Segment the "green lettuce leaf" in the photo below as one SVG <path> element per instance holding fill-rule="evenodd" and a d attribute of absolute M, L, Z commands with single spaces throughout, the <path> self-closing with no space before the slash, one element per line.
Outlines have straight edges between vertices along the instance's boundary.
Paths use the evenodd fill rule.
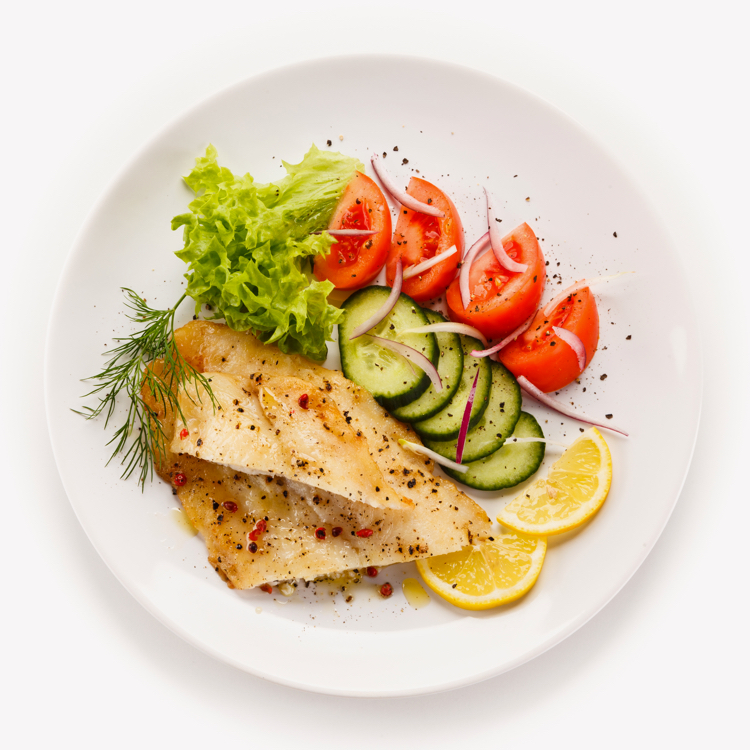
<path fill-rule="evenodd" d="M 186 293 L 196 301 L 196 313 L 204 303 L 215 310 L 215 318 L 222 318 L 235 330 L 250 330 L 266 343 L 276 343 L 282 351 L 299 353 L 317 361 L 325 359 L 333 327 L 341 317 L 341 311 L 326 301 L 333 284 L 314 280 L 304 269 L 310 259 L 319 254 L 327 254 L 333 241 L 328 235 L 311 235 L 315 231 L 325 229 L 344 189 L 357 169 L 364 170 L 360 161 L 337 153 L 320 151 L 313 145 L 300 163 L 295 165 L 282 162 L 288 174 L 277 183 L 257 184 L 249 174 L 236 178 L 228 168 L 218 166 L 216 148 L 209 146 L 204 157 L 197 158 L 195 169 L 184 179 L 197 196 L 189 205 L 190 212 L 174 217 L 171 228 L 184 227 L 184 248 L 175 254 L 188 264 Z"/>

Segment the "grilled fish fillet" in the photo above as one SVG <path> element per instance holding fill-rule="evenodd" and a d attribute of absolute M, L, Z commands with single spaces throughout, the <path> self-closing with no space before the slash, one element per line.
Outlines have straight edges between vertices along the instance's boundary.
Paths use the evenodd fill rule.
<path fill-rule="evenodd" d="M 202 372 L 221 373 L 248 380 L 253 376 L 298 378 L 332 399 L 357 437 L 364 437 L 371 457 L 393 491 L 413 504 L 411 508 L 376 507 L 287 478 L 245 473 L 184 453 L 170 451 L 157 466 L 158 475 L 174 486 L 176 474 L 184 474 L 185 484 L 175 489 L 188 517 L 205 539 L 211 564 L 230 586 L 243 589 L 295 578 L 310 580 L 369 565 L 381 566 L 454 551 L 489 534 L 491 522 L 481 507 L 446 480 L 432 476 L 432 462 L 402 449 L 397 442 L 399 438 L 418 440 L 410 429 L 390 417 L 367 392 L 344 378 L 341 373 L 325 369 L 297 355 L 286 355 L 245 333 L 237 333 L 222 325 L 197 320 L 175 332 L 175 340 L 185 360 Z M 143 397 L 162 423 L 168 446 L 180 444 L 175 437 L 175 417 L 145 392 Z M 267 530 L 253 544 L 247 535 L 262 518 Z M 325 539 L 317 538 L 315 530 L 325 529 Z"/>
<path fill-rule="evenodd" d="M 186 422 L 178 419 L 171 451 L 185 453 L 244 472 L 283 477 L 377 507 L 406 508 L 413 506 L 412 501 L 401 497 L 388 483 L 370 455 L 367 440 L 347 423 L 330 394 L 322 392 L 306 381 L 294 377 L 257 374 L 251 378 L 221 373 L 205 373 L 219 407 L 215 407 L 194 382 L 179 393 L 179 404 Z"/>

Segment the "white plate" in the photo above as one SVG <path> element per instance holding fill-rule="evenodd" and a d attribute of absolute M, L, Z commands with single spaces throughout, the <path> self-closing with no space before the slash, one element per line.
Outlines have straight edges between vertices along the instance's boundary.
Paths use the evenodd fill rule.
<path fill-rule="evenodd" d="M 327 693 L 369 696 L 419 694 L 464 685 L 495 675 L 533 658 L 574 632 L 617 593 L 650 551 L 674 507 L 689 464 L 699 420 L 702 376 L 696 327 L 675 250 L 652 210 L 621 168 L 581 127 L 545 102 L 498 79 L 443 63 L 399 57 L 352 57 L 298 65 L 250 79 L 197 106 L 153 139 L 130 163 L 95 207 L 68 259 L 53 310 L 47 347 L 46 392 L 50 430 L 57 463 L 69 498 L 92 543 L 124 586 L 165 625 L 204 651 L 253 674 L 288 685 Z M 394 582 L 395 596 L 384 602 L 369 583 L 355 590 L 352 604 L 328 595 L 292 598 L 229 590 L 208 565 L 201 538 L 187 536 L 174 521 L 176 503 L 167 486 L 157 481 L 142 494 L 135 481 L 122 482 L 116 466 L 105 467 L 108 455 L 102 425 L 89 423 L 72 413 L 85 389 L 79 379 L 98 371 L 111 337 L 128 331 L 119 287 L 131 286 L 155 305 L 169 307 L 181 295 L 183 264 L 171 254 L 181 247 L 181 233 L 170 232 L 170 217 L 185 211 L 191 195 L 181 180 L 210 141 L 218 148 L 221 163 L 263 181 L 281 176 L 280 159 L 297 162 L 313 141 L 322 147 L 329 138 L 337 149 L 366 161 L 370 151 L 388 152 L 387 166 L 404 184 L 415 169 L 450 193 L 461 212 L 469 241 L 485 231 L 482 185 L 489 185 L 502 201 L 504 227 L 526 221 L 536 230 L 550 265 L 547 298 L 575 279 L 627 270 L 636 274 L 597 289 L 601 319 L 600 349 L 581 381 L 563 393 L 591 415 L 608 415 L 631 432 L 630 440 L 607 435 L 614 459 L 614 480 L 609 498 L 593 522 L 569 538 L 553 540 L 537 586 L 519 603 L 482 613 L 465 613 L 433 597 L 429 606 L 414 611 L 405 600 L 398 581 L 415 570 L 403 565 L 379 576 Z M 574 438 L 579 426 L 527 402 L 551 438 Z M 475 493 L 493 518 L 506 496 Z"/>

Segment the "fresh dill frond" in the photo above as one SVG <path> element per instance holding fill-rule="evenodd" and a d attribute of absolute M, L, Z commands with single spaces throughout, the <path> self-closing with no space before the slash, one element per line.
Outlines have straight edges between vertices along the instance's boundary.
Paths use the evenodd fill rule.
<path fill-rule="evenodd" d="M 153 475 L 155 461 L 163 462 L 166 458 L 166 437 L 156 412 L 143 401 L 142 388 L 147 388 L 154 401 L 166 411 L 171 408 L 185 420 L 177 396 L 178 388 L 185 388 L 189 382 L 195 382 L 197 398 L 202 388 L 215 407 L 217 403 L 207 379 L 183 358 L 174 341 L 174 320 L 176 311 L 187 295 L 183 295 L 173 307 L 166 310 L 154 310 L 131 289 L 122 288 L 126 298 L 127 318 L 143 327 L 128 336 L 116 338 L 120 345 L 105 354 L 107 362 L 101 372 L 84 380 L 97 385 L 83 397 L 97 396 L 100 402 L 94 407 L 85 407 L 77 413 L 90 420 L 105 414 L 105 430 L 114 414 L 118 398 L 122 394 L 128 406 L 125 420 L 116 430 L 108 445 L 115 445 L 108 463 L 121 453 L 122 477 L 127 478 L 137 471 L 142 490 Z M 158 360 L 162 362 L 159 372 L 149 365 Z"/>

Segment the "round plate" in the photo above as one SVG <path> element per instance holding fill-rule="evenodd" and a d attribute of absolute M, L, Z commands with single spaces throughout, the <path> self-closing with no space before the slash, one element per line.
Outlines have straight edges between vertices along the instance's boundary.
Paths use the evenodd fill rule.
<path fill-rule="evenodd" d="M 411 58 L 366 56 L 333 59 L 289 67 L 245 81 L 197 106 L 163 131 L 136 155 L 95 207 L 69 257 L 54 306 L 47 345 L 46 390 L 49 424 L 56 460 L 71 503 L 96 549 L 125 587 L 165 625 L 204 651 L 255 675 L 304 689 L 337 694 L 371 696 L 418 694 L 460 686 L 501 673 L 536 656 L 571 634 L 610 600 L 636 570 L 658 538 L 678 497 L 690 460 L 700 415 L 701 370 L 696 327 L 675 250 L 652 210 L 621 167 L 574 121 L 538 98 L 500 80 L 459 67 Z M 111 432 L 74 414 L 87 387 L 80 380 L 98 371 L 113 337 L 133 330 L 123 314 L 122 285 L 133 288 L 153 306 L 169 307 L 182 295 L 184 266 L 172 253 L 181 248 L 181 232 L 170 231 L 170 218 L 185 211 L 191 194 L 181 179 L 210 142 L 217 147 L 221 164 L 265 182 L 282 176 L 281 159 L 297 163 L 312 143 L 325 148 L 329 139 L 333 147 L 368 163 L 371 151 L 386 152 L 390 173 L 404 184 L 416 173 L 449 192 L 461 213 L 469 243 L 486 230 L 483 185 L 489 186 L 502 204 L 503 227 L 527 221 L 536 231 L 550 266 L 546 299 L 574 280 L 622 271 L 636 272 L 596 288 L 601 318 L 600 349 L 579 383 L 569 386 L 561 396 L 594 416 L 607 416 L 630 432 L 630 439 L 607 434 L 615 465 L 611 494 L 597 518 L 573 535 L 552 540 L 538 584 L 516 604 L 480 613 L 463 612 L 431 595 L 430 606 L 412 609 L 398 585 L 404 576 L 418 576 L 413 566 L 393 566 L 374 580 L 394 583 L 395 595 L 383 601 L 370 583 L 353 588 L 351 603 L 324 586 L 292 597 L 229 590 L 208 565 L 202 540 L 184 533 L 171 489 L 157 479 L 142 493 L 135 480 L 122 481 L 105 444 Z M 572 441 L 580 426 L 527 401 L 549 438 Z M 493 518 L 514 491 L 501 494 L 473 493 Z M 365 80 L 368 106 L 358 105 L 350 92 L 361 92 Z M 183 322 L 193 314 L 188 303 L 180 310 Z"/>

